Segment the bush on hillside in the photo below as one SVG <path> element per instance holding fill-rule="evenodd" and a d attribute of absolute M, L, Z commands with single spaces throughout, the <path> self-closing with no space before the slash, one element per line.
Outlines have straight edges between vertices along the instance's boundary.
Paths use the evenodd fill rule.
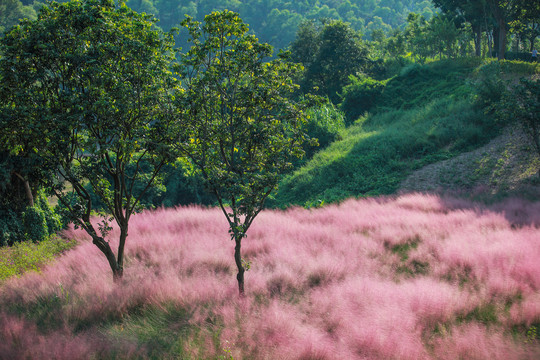
<path fill-rule="evenodd" d="M 528 136 L 539 155 L 540 153 L 540 80 L 536 79 L 532 80 L 521 78 L 519 84 L 514 85 L 507 91 L 503 95 L 501 101 L 497 105 L 497 115 L 503 121 L 515 121 L 519 122 Z"/>
<path fill-rule="evenodd" d="M 502 78 L 503 72 L 500 62 L 496 61 L 497 62 L 490 62 L 478 68 L 475 72 L 475 78 L 471 82 L 474 93 L 474 101 L 476 106 L 481 109 L 487 114 L 494 114 L 496 110 L 496 104 L 500 103 L 501 100 L 505 91 L 506 85 Z"/>
<path fill-rule="evenodd" d="M 330 102 L 315 108 L 312 108 L 307 111 L 308 121 L 304 126 L 304 130 L 308 135 L 311 138 L 317 139 L 318 145 L 314 145 L 307 143 L 304 144 L 304 150 L 306 153 L 303 159 L 309 159 L 318 151 L 325 148 L 334 141 L 340 139 L 339 133 L 345 126 L 345 115 Z"/>
<path fill-rule="evenodd" d="M 10 209 L 0 208 L 0 247 L 13 245 L 15 243 L 22 241 L 24 238 L 24 232 L 21 220 L 20 214 L 18 214 L 14 211 Z"/>
<path fill-rule="evenodd" d="M 413 64 L 413 60 L 410 57 L 399 56 L 393 57 L 385 60 L 384 64 L 385 70 L 385 78 L 391 78 L 400 74 L 403 68 L 407 67 L 408 65 Z"/>
<path fill-rule="evenodd" d="M 376 106 L 385 86 L 386 81 L 379 81 L 366 76 L 367 77 L 361 77 L 351 76 L 350 78 L 351 84 L 344 87 L 341 97 L 342 101 L 339 108 L 345 113 L 347 125 L 349 125 L 361 115 L 369 111 Z"/>
<path fill-rule="evenodd" d="M 31 241 L 37 242 L 41 242 L 47 238 L 49 234 L 49 230 L 47 226 L 47 222 L 44 211 L 37 206 L 29 207 L 22 213 L 22 220 L 26 238 Z"/>

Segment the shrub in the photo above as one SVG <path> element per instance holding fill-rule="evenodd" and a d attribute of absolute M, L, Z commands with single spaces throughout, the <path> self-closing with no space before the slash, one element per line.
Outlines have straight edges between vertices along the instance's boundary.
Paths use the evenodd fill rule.
<path fill-rule="evenodd" d="M 505 56 L 506 60 L 510 60 L 510 61 L 514 60 L 523 61 L 531 61 L 531 56 L 532 56 L 530 52 L 513 52 L 507 51 L 509 52 L 505 52 Z"/>
<path fill-rule="evenodd" d="M 27 239 L 35 242 L 40 242 L 46 239 L 49 235 L 49 231 L 47 226 L 47 222 L 45 212 L 37 206 L 33 206 L 31 207 L 27 207 L 25 211 L 22 214 L 22 221 L 25 234 Z"/>
<path fill-rule="evenodd" d="M 484 110 L 486 113 L 491 114 L 495 111 L 494 105 L 500 101 L 503 95 L 505 87 L 504 81 L 502 79 L 502 73 L 501 63 L 497 61 L 498 62 L 490 62 L 478 68 L 475 73 L 475 78 L 471 81 L 475 96 L 475 103 L 479 108 Z"/>
<path fill-rule="evenodd" d="M 44 191 L 39 191 L 34 199 L 35 203 L 33 207 L 27 207 L 20 213 L 5 207 L 0 207 L 0 246 L 11 246 L 17 242 L 28 241 L 39 242 L 44 240 L 53 234 L 62 229 L 62 223 L 61 218 L 57 212 L 50 207 Z"/>
<path fill-rule="evenodd" d="M 371 109 L 376 106 L 379 99 L 385 86 L 385 81 L 378 81 L 368 77 L 359 78 L 351 75 L 350 79 L 351 83 L 343 88 L 343 92 L 341 96 L 342 100 L 339 108 L 345 113 L 348 125 L 350 124 L 360 116 Z"/>
<path fill-rule="evenodd" d="M 24 237 L 24 233 L 20 219 L 20 215 L 10 209 L 4 209 L 0 208 L 0 246 L 10 246 L 17 242 L 21 241 Z"/>
<path fill-rule="evenodd" d="M 326 147 L 334 141 L 340 138 L 339 132 L 345 127 L 345 118 L 342 112 L 337 109 L 332 103 L 329 102 L 319 107 L 309 109 L 307 113 L 309 119 L 304 129 L 310 138 L 316 138 L 318 141 L 318 147 L 306 143 L 304 150 L 307 152 L 305 158 L 308 159 L 312 157 L 314 153 Z"/>
<path fill-rule="evenodd" d="M 407 57 L 401 56 L 396 56 L 398 57 L 393 57 L 386 60 L 384 64 L 386 73 L 386 78 L 391 78 L 395 76 L 399 75 L 403 68 L 413 63 L 412 59 Z"/>
<path fill-rule="evenodd" d="M 39 191 L 36 201 L 37 206 L 42 210 L 45 217 L 47 227 L 49 235 L 51 235 L 59 231 L 64 227 L 62 223 L 61 218 L 50 205 L 44 191 Z"/>

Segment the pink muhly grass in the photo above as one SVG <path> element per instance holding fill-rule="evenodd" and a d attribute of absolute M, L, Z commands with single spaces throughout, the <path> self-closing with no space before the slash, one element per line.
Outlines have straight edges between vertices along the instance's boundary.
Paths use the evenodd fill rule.
<path fill-rule="evenodd" d="M 520 302 L 514 303 L 511 308 L 509 314 L 508 324 L 512 326 L 515 325 L 523 325 L 529 327 L 533 324 L 540 324 L 540 293 L 536 293 L 528 296 Z"/>
<path fill-rule="evenodd" d="M 484 327 L 473 323 L 452 328 L 449 334 L 434 341 L 434 351 L 437 355 L 437 359 L 446 360 L 460 359 L 481 360 L 487 359 L 498 360 L 513 360 L 538 359 L 540 349 L 538 343 L 528 349 L 516 342 L 510 337 L 504 336 L 502 332 L 494 329 L 487 329 Z"/>
<path fill-rule="evenodd" d="M 101 329 L 111 323 L 129 323 L 131 314 L 150 308 L 162 309 L 168 306 L 183 309 L 189 314 L 188 323 L 196 331 L 182 335 L 184 350 L 191 358 L 215 358 L 224 355 L 227 346 L 234 358 L 267 359 L 454 359 L 459 357 L 480 359 L 527 358 L 540 355 L 537 344 L 517 344 L 509 334 L 511 326 L 530 326 L 540 321 L 540 269 L 537 260 L 540 256 L 539 231 L 534 225 L 515 228 L 517 204 L 524 204 L 520 214 L 532 225 L 540 211 L 536 204 L 513 202 L 488 208 L 463 200 L 417 194 L 410 194 L 395 198 L 387 197 L 348 201 L 314 210 L 295 208 L 284 211 L 264 211 L 256 219 L 243 242 L 243 256 L 252 266 L 246 274 L 246 298 L 237 296 L 233 247 L 221 210 L 192 207 L 147 211 L 133 216 L 126 245 L 126 261 L 123 281 L 114 285 L 107 263 L 100 252 L 80 230 L 68 230 L 65 235 L 79 239 L 79 245 L 42 270 L 9 280 L 2 286 L 0 294 L 0 332 L 8 340 L 0 349 L 0 358 L 21 357 L 46 358 L 45 346 L 52 346 L 62 359 L 64 347 L 71 346 L 84 358 L 126 353 L 144 358 L 146 344 L 128 336 L 106 337 Z M 495 320 L 487 324 L 475 312 L 487 307 L 494 312 Z M 38 329 L 32 319 L 55 319 L 50 329 Z M 51 305 L 50 314 L 39 313 L 40 303 Z M 112 244 L 118 239 L 116 226 L 109 237 Z M 18 346 L 16 336 L 23 336 L 24 349 Z M 53 347 L 55 337 L 61 340 Z"/>
<path fill-rule="evenodd" d="M 53 359 L 64 360 L 92 358 L 101 354 L 107 354 L 110 350 L 106 342 L 98 334 L 84 333 L 73 335 L 69 330 L 61 329 L 50 332 L 45 335 L 40 332 L 34 324 L 28 322 L 12 316 L 1 315 L 0 318 L 0 336 L 2 340 L 0 343 L 0 358 L 5 359 Z M 115 344 L 115 349 L 120 352 L 119 359 L 127 359 L 136 357 L 141 355 L 134 345 L 127 342 Z"/>

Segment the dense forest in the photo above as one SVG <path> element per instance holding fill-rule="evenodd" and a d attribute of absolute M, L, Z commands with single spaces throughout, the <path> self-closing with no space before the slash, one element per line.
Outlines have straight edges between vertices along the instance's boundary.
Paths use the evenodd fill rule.
<path fill-rule="evenodd" d="M 381 30 L 387 33 L 394 29 L 403 27 L 410 12 L 414 12 L 429 18 L 433 15 L 434 7 L 430 0 L 374 0 L 357 2 L 348 0 L 344 1 L 326 0 L 283 1 L 279 0 L 209 0 L 195 1 L 161 0 L 128 0 L 127 5 L 134 10 L 154 15 L 160 20 L 158 24 L 162 29 L 167 30 L 179 25 L 186 14 L 200 20 L 212 11 L 228 9 L 239 13 L 243 20 L 250 25 L 251 30 L 258 36 L 261 41 L 269 43 L 279 49 L 285 48 L 294 38 L 299 25 L 306 20 L 331 19 L 339 19 L 350 23 L 353 29 L 363 34 L 369 38 L 374 30 Z M 22 17 L 35 18 L 37 10 L 43 2 L 26 0 L 3 0 L 0 4 L 0 30 L 16 23 Z M 179 45 L 188 46 L 183 37 L 178 37 Z"/>

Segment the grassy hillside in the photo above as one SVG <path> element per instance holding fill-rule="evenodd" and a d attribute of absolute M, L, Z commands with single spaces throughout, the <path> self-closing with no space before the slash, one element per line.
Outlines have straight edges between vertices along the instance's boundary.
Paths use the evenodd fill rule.
<path fill-rule="evenodd" d="M 314 210 L 263 211 L 255 222 L 244 243 L 244 254 L 252 267 L 246 275 L 246 297 L 238 298 L 231 244 L 224 218 L 218 209 L 184 208 L 143 212 L 133 217 L 126 253 L 127 261 L 124 280 L 115 286 L 105 259 L 81 231 L 67 233 L 81 244 L 39 272 L 7 280 L 0 289 L 0 359 L 7 359 L 275 359 L 505 359 L 539 359 L 538 327 L 540 323 L 540 286 L 539 205 L 515 200 L 490 207 L 483 207 L 464 201 L 433 196 L 409 195 L 403 197 L 354 200 Z M 110 238 L 117 238 L 117 228 Z"/>
<path fill-rule="evenodd" d="M 479 59 L 464 59 L 433 62 L 424 66 L 413 64 L 403 69 L 399 75 L 389 80 L 377 101 L 375 111 L 363 116 L 340 134 L 341 140 L 320 151 L 304 166 L 282 181 L 278 192 L 271 206 L 285 206 L 292 204 L 311 206 L 326 202 L 332 202 L 354 197 L 395 193 L 404 179 L 413 171 L 433 163 L 450 158 L 481 146 L 499 134 L 502 126 L 496 122 L 494 116 L 486 116 L 483 108 L 474 102 L 475 88 L 471 83 L 483 80 L 492 70 L 490 65 L 482 65 Z M 524 63 L 504 63 L 506 75 L 513 72 L 520 76 L 540 70 Z"/>

